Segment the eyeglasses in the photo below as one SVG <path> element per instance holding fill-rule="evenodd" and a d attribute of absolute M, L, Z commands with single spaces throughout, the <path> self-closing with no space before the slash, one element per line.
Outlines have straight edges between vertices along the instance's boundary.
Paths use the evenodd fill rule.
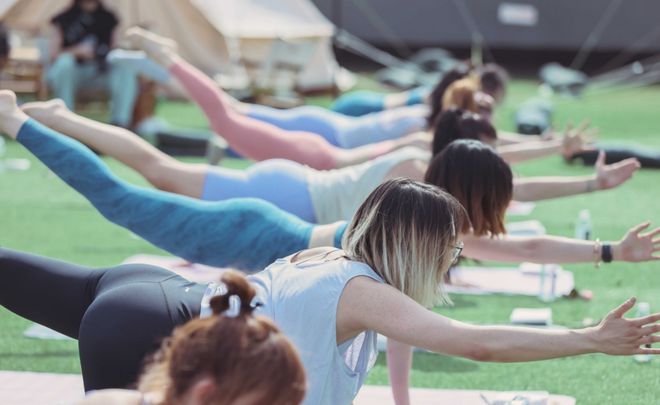
<path fill-rule="evenodd" d="M 459 259 L 464 248 L 464 244 L 462 241 L 453 247 L 454 249 L 452 257 L 452 264 L 453 264 L 457 263 Z"/>

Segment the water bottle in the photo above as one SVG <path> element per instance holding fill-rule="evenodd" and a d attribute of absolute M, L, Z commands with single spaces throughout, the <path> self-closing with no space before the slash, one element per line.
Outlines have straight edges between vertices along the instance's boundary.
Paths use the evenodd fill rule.
<path fill-rule="evenodd" d="M 575 233 L 575 238 L 582 240 L 590 240 L 592 232 L 592 226 L 590 212 L 588 209 L 584 209 L 579 212 L 576 224 Z"/>
<path fill-rule="evenodd" d="M 636 317 L 644 317 L 650 315 L 650 306 L 648 302 L 639 302 L 637 306 Z M 651 361 L 652 357 L 648 354 L 638 354 L 633 356 L 636 363 L 646 363 Z"/>
<path fill-rule="evenodd" d="M 2 158 L 3 158 L 6 149 L 5 148 L 5 141 L 2 135 L 0 135 L 0 173 L 4 172 L 5 168 L 5 164 Z"/>
<path fill-rule="evenodd" d="M 540 281 L 538 298 L 543 302 L 547 303 L 552 302 L 556 299 L 556 290 L 557 266 L 553 265 L 541 265 L 539 277 L 539 283 Z"/>

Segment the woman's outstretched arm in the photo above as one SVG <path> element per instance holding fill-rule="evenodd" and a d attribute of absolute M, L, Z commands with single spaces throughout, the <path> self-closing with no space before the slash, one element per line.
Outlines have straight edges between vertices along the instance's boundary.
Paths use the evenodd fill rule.
<path fill-rule="evenodd" d="M 363 277 L 358 277 L 349 282 L 340 300 L 338 312 L 338 336 L 349 330 L 372 330 L 406 344 L 443 354 L 468 358 L 477 361 L 500 362 L 524 362 L 564 357 L 600 352 L 613 355 L 660 354 L 660 348 L 645 348 L 644 345 L 660 342 L 660 336 L 655 335 L 660 329 L 660 313 L 637 319 L 626 319 L 622 317 L 635 305 L 635 298 L 630 299 L 607 315 L 600 325 L 590 328 L 567 330 L 546 330 L 534 328 L 503 326 L 477 326 L 450 319 L 425 308 L 392 287 Z"/>
<path fill-rule="evenodd" d="M 535 201 L 555 198 L 615 188 L 631 179 L 633 175 L 642 165 L 635 159 L 628 159 L 609 165 L 605 165 L 605 153 L 601 151 L 595 166 L 596 171 L 593 175 L 583 176 L 526 177 L 514 179 L 513 198 L 519 201 Z"/>
<path fill-rule="evenodd" d="M 531 262 L 543 264 L 556 263 L 584 263 L 601 261 L 602 245 L 592 241 L 586 241 L 562 237 L 550 236 L 521 237 L 502 235 L 497 237 L 465 235 L 463 239 L 465 246 L 463 254 L 467 257 L 479 260 L 507 262 Z M 621 240 L 610 243 L 613 261 L 638 262 L 656 260 L 660 260 L 660 228 L 643 233 L 649 226 L 649 223 L 643 223 L 630 229 Z"/>

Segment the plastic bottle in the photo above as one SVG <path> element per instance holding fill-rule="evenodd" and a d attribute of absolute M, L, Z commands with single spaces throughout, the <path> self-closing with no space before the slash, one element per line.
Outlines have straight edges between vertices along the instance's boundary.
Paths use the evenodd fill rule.
<path fill-rule="evenodd" d="M 579 212 L 576 224 L 575 233 L 575 238 L 583 240 L 590 240 L 592 233 L 592 226 L 590 212 L 588 209 L 584 209 Z"/>
<path fill-rule="evenodd" d="M 636 316 L 637 318 L 646 316 L 650 315 L 650 306 L 648 302 L 639 302 L 637 306 Z M 646 363 L 651 361 L 652 356 L 647 354 L 638 354 L 633 356 L 636 363 Z"/>
<path fill-rule="evenodd" d="M 556 299 L 556 290 L 557 266 L 553 265 L 541 265 L 539 277 L 540 281 L 538 298 L 543 302 L 547 303 L 552 302 Z"/>

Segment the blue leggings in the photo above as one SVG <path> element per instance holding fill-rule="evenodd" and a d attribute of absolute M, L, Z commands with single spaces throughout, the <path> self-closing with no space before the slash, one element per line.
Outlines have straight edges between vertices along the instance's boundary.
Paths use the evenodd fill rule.
<path fill-rule="evenodd" d="M 342 148 L 349 149 L 384 141 L 398 139 L 412 132 L 425 129 L 426 119 L 425 121 L 426 109 L 421 116 L 419 108 L 404 107 L 358 117 L 351 117 L 316 106 L 305 106 L 288 109 L 280 109 L 259 105 L 250 105 L 248 116 L 255 119 L 266 122 L 285 130 L 292 131 L 304 131 L 318 134 L 324 137 L 329 143 Z"/>
<path fill-rule="evenodd" d="M 334 111 L 346 115 L 355 117 L 381 111 L 385 109 L 385 98 L 388 94 L 372 91 L 361 90 L 347 93 L 338 98 L 330 108 Z M 420 86 L 407 92 L 408 99 L 405 104 L 409 106 L 423 103 L 426 97 L 430 93 L 431 88 L 427 86 Z"/>
<path fill-rule="evenodd" d="M 291 213 L 308 222 L 315 223 L 316 218 L 307 185 L 307 170 L 305 166 L 291 161 L 280 159 L 274 159 L 255 163 L 245 171 L 229 169 L 220 167 L 211 167 L 207 173 L 201 199 L 209 201 L 215 201 L 246 197 L 263 199 L 273 204 L 284 211 Z"/>
<path fill-rule="evenodd" d="M 385 108 L 384 100 L 386 94 L 372 91 L 354 91 L 345 94 L 340 97 L 332 104 L 331 109 L 336 112 L 350 116 L 360 116 L 375 112 L 381 111 Z"/>
<path fill-rule="evenodd" d="M 111 222 L 128 229 L 160 248 L 190 261 L 220 267 L 232 267 L 249 271 L 259 271 L 277 259 L 307 248 L 313 229 L 313 225 L 279 209 L 270 203 L 256 199 L 235 199 L 218 202 L 207 202 L 165 192 L 133 186 L 112 174 L 104 163 L 92 152 L 80 143 L 64 136 L 32 120 L 28 120 L 20 129 L 17 140 L 69 185 L 89 200 L 98 211 Z"/>

